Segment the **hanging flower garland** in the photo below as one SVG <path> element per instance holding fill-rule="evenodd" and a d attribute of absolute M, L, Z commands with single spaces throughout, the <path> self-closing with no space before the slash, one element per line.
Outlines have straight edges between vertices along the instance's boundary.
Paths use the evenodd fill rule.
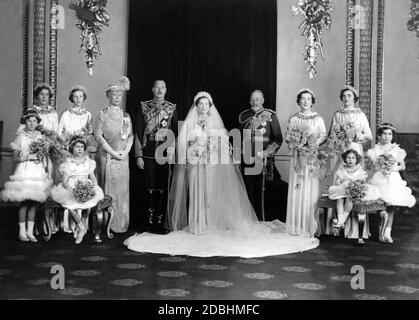
<path fill-rule="evenodd" d="M 294 16 L 301 14 L 305 17 L 304 21 L 300 24 L 299 28 L 304 28 L 302 35 L 306 39 L 307 43 L 304 49 L 303 54 L 309 75 L 310 79 L 313 79 L 317 72 L 315 67 L 317 62 L 318 51 L 324 61 L 324 55 L 321 36 L 323 28 L 330 30 L 332 21 L 331 18 L 331 0 L 299 0 L 296 6 L 291 7 Z"/>
<path fill-rule="evenodd" d="M 96 60 L 101 53 L 98 34 L 102 31 L 102 26 L 109 26 L 110 17 L 106 10 L 107 0 L 79 0 L 79 3 L 71 3 L 68 7 L 76 11 L 76 15 L 80 22 L 76 25 L 81 31 L 81 42 L 80 51 L 84 51 L 86 59 L 86 64 L 90 77 L 93 73 L 93 68 Z"/>
<path fill-rule="evenodd" d="M 416 34 L 416 36 L 419 40 L 419 0 L 411 0 L 411 9 L 408 22 L 407 21 L 407 25 L 408 31 L 415 32 Z"/>

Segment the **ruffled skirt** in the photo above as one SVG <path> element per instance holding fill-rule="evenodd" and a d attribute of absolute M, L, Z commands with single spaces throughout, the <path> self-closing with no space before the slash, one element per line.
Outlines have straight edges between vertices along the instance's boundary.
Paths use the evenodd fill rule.
<path fill-rule="evenodd" d="M 397 206 L 403 206 L 412 207 L 415 205 L 416 201 L 415 197 L 412 195 L 412 191 L 407 185 L 406 181 L 403 180 L 398 172 L 392 172 L 389 176 L 385 176 L 380 172 L 376 172 L 372 178 L 370 183 L 378 188 L 380 192 L 380 198 L 388 204 L 386 205 Z"/>
<path fill-rule="evenodd" d="M 91 199 L 85 202 L 79 202 L 74 196 L 73 192 L 63 187 L 62 183 L 61 183 L 51 189 L 51 196 L 53 200 L 61 204 L 64 208 L 77 210 L 78 209 L 82 210 L 91 208 L 97 205 L 98 202 L 104 198 L 104 194 L 102 190 L 99 186 L 94 187 L 95 192 L 95 196 Z"/>
<path fill-rule="evenodd" d="M 3 192 L 1 194 L 1 199 L 4 201 L 21 202 L 26 200 L 30 200 L 38 202 L 45 202 L 49 196 L 52 183 L 47 174 L 42 163 L 37 163 L 30 161 L 22 162 L 17 165 L 14 175 L 10 176 L 9 181 L 5 183 Z"/>

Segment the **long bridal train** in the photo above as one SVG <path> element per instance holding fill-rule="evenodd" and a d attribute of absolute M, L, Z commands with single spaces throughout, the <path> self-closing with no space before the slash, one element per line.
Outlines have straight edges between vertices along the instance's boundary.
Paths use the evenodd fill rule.
<path fill-rule="evenodd" d="M 236 256 L 248 258 L 284 254 L 303 251 L 315 248 L 320 243 L 317 239 L 290 235 L 285 232 L 285 224 L 277 220 L 272 222 L 259 222 L 248 197 L 241 173 L 230 155 L 227 132 L 210 95 L 206 92 L 201 92 L 196 95 L 193 104 L 181 128 L 178 139 L 178 153 L 185 158 L 175 168 L 169 199 L 167 225 L 171 233 L 164 235 L 158 235 L 146 233 L 137 234 L 125 240 L 124 244 L 131 250 L 142 252 L 160 253 L 174 255 L 186 255 L 203 257 L 216 256 Z M 219 164 L 216 159 L 228 159 Z"/>

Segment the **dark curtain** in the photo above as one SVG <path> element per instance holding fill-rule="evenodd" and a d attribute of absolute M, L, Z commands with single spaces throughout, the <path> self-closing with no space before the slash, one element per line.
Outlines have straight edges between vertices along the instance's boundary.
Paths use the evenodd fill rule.
<path fill-rule="evenodd" d="M 276 0 L 130 0 L 128 69 L 128 76 L 132 82 L 132 89 L 128 95 L 127 105 L 131 108 L 138 108 L 139 101 L 150 99 L 152 95 L 151 90 L 154 80 L 161 79 L 166 81 L 168 90 L 166 99 L 178 105 L 179 119 L 184 119 L 192 103 L 193 98 L 197 91 L 204 90 L 210 92 L 227 128 L 237 127 L 237 116 L 248 104 L 250 92 L 257 88 L 265 93 L 265 106 L 275 109 L 276 79 L 277 30 L 276 17 Z"/>
<path fill-rule="evenodd" d="M 127 95 L 127 110 L 133 115 L 140 106 L 139 102 L 153 98 L 151 89 L 155 80 L 165 80 L 167 85 L 166 99 L 177 104 L 180 120 L 184 119 L 192 103 L 194 95 L 201 90 L 210 92 L 218 109 L 227 129 L 238 128 L 237 118 L 240 112 L 249 107 L 250 93 L 256 89 L 263 90 L 265 97 L 265 106 L 275 110 L 277 37 L 277 17 L 276 0 L 130 0 L 129 27 L 128 76 L 131 81 L 131 89 Z M 132 210 L 145 210 L 145 203 L 137 197 L 132 197 Z M 142 185 L 133 181 L 136 194 L 145 192 Z M 131 177 L 135 180 L 141 179 L 141 174 L 136 173 Z"/>

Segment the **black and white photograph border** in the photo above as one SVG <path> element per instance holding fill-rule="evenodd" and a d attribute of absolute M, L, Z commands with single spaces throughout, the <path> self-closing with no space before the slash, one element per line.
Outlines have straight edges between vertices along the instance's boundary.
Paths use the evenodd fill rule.
<path fill-rule="evenodd" d="M 151 303 L 150 316 L 263 315 L 274 300 L 419 300 L 419 134 L 418 130 L 419 0 L 0 0 L 0 158 L 0 300 L 138 300 Z"/>

